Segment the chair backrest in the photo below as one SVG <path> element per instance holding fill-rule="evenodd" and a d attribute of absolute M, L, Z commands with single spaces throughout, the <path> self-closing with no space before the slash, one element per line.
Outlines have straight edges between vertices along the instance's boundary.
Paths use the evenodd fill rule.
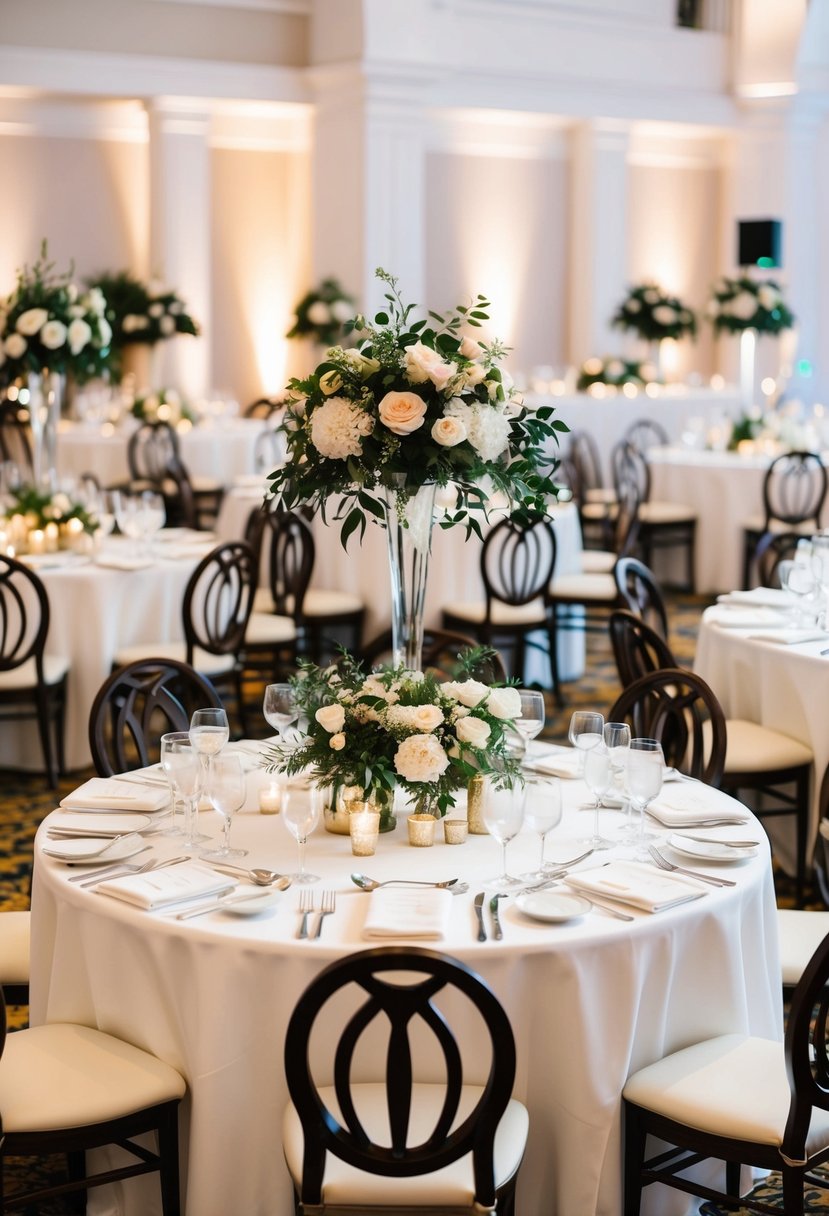
<path fill-rule="evenodd" d="M 666 668 L 675 668 L 679 666 L 665 639 L 641 618 L 628 610 L 619 609 L 611 613 L 609 620 L 609 631 L 621 687 L 626 688 L 643 675 Z"/>
<path fill-rule="evenodd" d="M 200 561 L 188 582 L 183 601 L 183 619 L 188 664 L 193 664 L 195 648 L 199 647 L 213 654 L 238 656 L 242 648 L 257 583 L 257 565 L 254 552 L 245 541 L 232 541 L 217 546 Z"/>
<path fill-rule="evenodd" d="M 639 559 L 628 555 L 618 558 L 613 571 L 617 588 L 628 609 L 660 633 L 663 639 L 667 640 L 668 636 L 667 610 L 661 590 L 651 570 Z"/>
<path fill-rule="evenodd" d="M 495 1208 L 493 1150 L 496 1128 L 509 1102 L 515 1074 L 515 1043 L 510 1023 L 500 1003 L 481 978 L 462 962 L 431 951 L 410 947 L 387 947 L 355 953 L 328 966 L 312 981 L 293 1010 L 286 1034 L 284 1054 L 288 1088 L 304 1133 L 301 1200 L 304 1205 L 320 1204 L 326 1153 L 331 1152 L 351 1166 L 371 1174 L 397 1178 L 433 1173 L 472 1152 L 476 1204 L 487 1210 Z M 312 1072 L 309 1044 L 315 1021 L 327 1003 L 346 989 L 358 1006 L 351 1005 L 336 1046 L 333 1079 L 339 1113 L 324 1104 Z M 389 1133 L 381 1145 L 373 1142 L 363 1124 L 351 1072 L 352 1060 L 364 1030 L 369 1032 L 373 1058 L 384 1066 Z M 439 999 L 445 993 L 452 999 L 452 1014 L 467 1035 L 469 1016 L 479 1020 L 488 1038 L 489 1069 L 478 1101 L 454 1129 L 464 1082 L 464 1060 Z M 437 1102 L 434 1126 L 418 1144 L 409 1144 L 413 1096 L 412 1081 L 417 1080 L 419 1059 L 425 1059 L 423 1037 L 428 1032 L 428 1080 L 435 1080 L 434 1060 L 443 1056 L 439 1073 L 445 1096 Z M 404 973 L 400 983 L 395 982 L 394 973 Z M 457 1020 L 458 1004 L 464 1006 Z"/>
<path fill-rule="evenodd" d="M 257 419 L 267 419 L 284 407 L 284 402 L 272 397 L 263 396 L 256 399 L 244 408 L 243 413 L 243 417 Z"/>
<path fill-rule="evenodd" d="M 801 1161 L 806 1157 L 805 1145 L 814 1106 L 829 1111 L 829 997 L 826 992 L 829 981 L 829 934 L 819 945 L 803 972 L 793 994 L 785 1031 L 784 1048 L 786 1071 L 791 1092 L 789 1112 L 779 1151 L 786 1160 Z"/>
<path fill-rule="evenodd" d="M 640 523 L 639 515 L 640 507 L 650 490 L 650 479 L 646 464 L 640 454 L 630 444 L 614 454 L 614 483 L 616 495 L 616 512 L 613 531 L 613 550 L 619 558 L 632 554 L 638 542 Z M 644 490 L 643 485 L 643 469 L 644 473 Z"/>
<path fill-rule="evenodd" d="M 32 448 L 31 431 L 26 417 L 22 416 L 17 402 L 6 400 L 0 406 L 0 460 L 16 465 L 23 481 L 30 481 L 33 473 Z"/>
<path fill-rule="evenodd" d="M 618 498 L 623 487 L 632 485 L 637 488 L 640 502 L 647 502 L 650 496 L 651 488 L 650 473 L 645 455 L 638 447 L 626 440 L 622 440 L 613 446 L 611 453 L 611 466 L 614 487 Z"/>
<path fill-rule="evenodd" d="M 422 656 L 422 671 L 432 673 L 438 680 L 455 680 L 459 674 L 459 652 L 480 646 L 475 639 L 458 632 L 426 628 L 423 635 Z M 497 650 L 491 647 L 485 647 L 481 662 L 475 666 L 472 675 L 486 684 L 506 682 L 507 676 L 503 660 Z M 360 658 L 369 669 L 392 661 L 392 631 L 388 628 L 362 648 Z"/>
<path fill-rule="evenodd" d="M 769 528 L 771 521 L 776 520 L 788 525 L 813 523 L 816 531 L 821 528 L 820 518 L 827 492 L 827 472 L 819 454 L 807 451 L 793 451 L 782 455 L 773 460 L 766 472 L 763 484 L 763 502 L 765 514 L 765 531 Z"/>
<path fill-rule="evenodd" d="M 640 418 L 632 423 L 624 433 L 623 440 L 631 444 L 646 457 L 650 448 L 670 445 L 670 439 L 668 433 L 661 423 L 651 418 Z"/>
<path fill-rule="evenodd" d="M 723 774 L 726 750 L 726 724 L 723 711 L 712 689 L 696 673 L 674 667 L 651 672 L 640 677 L 624 689 L 607 716 L 608 721 L 629 721 L 633 736 L 656 738 L 662 745 L 666 763 L 681 772 L 715 786 L 719 785 Z"/>
<path fill-rule="evenodd" d="M 799 542 L 804 539 L 802 533 L 792 532 L 767 531 L 759 538 L 754 553 L 754 559 L 758 581 L 761 586 L 778 588 L 782 587 L 780 566 L 782 562 L 794 560 Z"/>
<path fill-rule="evenodd" d="M 570 432 L 570 438 L 566 458 L 577 476 L 579 496 L 584 497 L 589 490 L 604 488 L 604 481 L 602 473 L 600 452 L 594 436 L 589 432 L 582 430 L 575 430 Z"/>
<path fill-rule="evenodd" d="M 254 446 L 254 452 L 253 456 L 255 472 L 265 475 L 273 471 L 284 463 L 286 454 L 286 448 L 284 436 L 275 428 L 269 427 L 257 436 Z"/>
<path fill-rule="evenodd" d="M 491 621 L 494 602 L 501 602 L 513 606 L 523 605 L 545 595 L 552 578 L 556 557 L 556 541 L 552 525 L 544 519 L 525 525 L 508 517 L 495 525 L 486 536 L 482 549 L 480 563 L 486 598 L 486 620 Z"/>
<path fill-rule="evenodd" d="M 179 441 L 175 431 L 167 421 L 146 422 L 141 423 L 129 438 L 127 449 L 128 465 L 131 479 L 138 481 L 147 480 L 159 486 L 165 477 L 172 462 L 180 463 Z"/>
<path fill-rule="evenodd" d="M 165 500 L 166 526 L 184 526 L 195 530 L 199 528 L 199 519 L 193 485 L 188 470 L 178 458 L 174 457 L 170 461 L 159 486 Z"/>
<path fill-rule="evenodd" d="M 36 573 L 14 558 L 0 553 L 0 672 L 16 669 L 34 657 L 38 682 L 43 680 L 43 655 L 50 623 L 50 605 L 45 585 Z"/>
<path fill-rule="evenodd" d="M 96 695 L 90 713 L 88 732 L 93 763 L 99 776 L 106 776 L 146 766 L 157 761 L 160 751 L 160 738 L 166 732 L 187 730 L 194 709 L 207 707 L 222 708 L 222 702 L 212 684 L 187 664 L 171 659 L 141 659 L 117 670 L 106 679 Z"/>
<path fill-rule="evenodd" d="M 316 548 L 311 527 L 300 513 L 279 508 L 263 511 L 262 526 L 263 534 L 259 545 L 267 544 L 267 568 L 268 584 L 276 613 L 292 617 L 301 630 L 303 602 L 314 570 Z"/>

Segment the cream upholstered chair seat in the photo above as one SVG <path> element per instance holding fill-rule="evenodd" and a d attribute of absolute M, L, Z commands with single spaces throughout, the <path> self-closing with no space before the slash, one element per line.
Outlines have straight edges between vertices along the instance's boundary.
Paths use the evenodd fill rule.
<path fill-rule="evenodd" d="M 595 549 L 585 549 L 581 554 L 581 574 L 605 574 L 612 575 L 618 557 L 614 552 Z"/>
<path fill-rule="evenodd" d="M 183 642 L 155 642 L 142 645 L 134 645 L 119 649 L 114 658 L 113 665 L 117 667 L 125 666 L 134 662 L 151 658 L 171 659 L 183 662 L 187 661 L 187 645 Z M 234 665 L 234 656 L 226 654 L 215 655 L 197 646 L 194 651 L 192 665 L 199 672 L 209 677 L 231 671 Z"/>
<path fill-rule="evenodd" d="M 674 1053 L 638 1071 L 629 1078 L 622 1093 L 625 1099 L 652 1112 L 701 1131 L 733 1139 L 774 1146 L 781 1144 L 790 1108 L 791 1092 L 786 1073 L 783 1046 L 777 1041 L 738 1035 L 726 1035 L 699 1043 Z M 814 1107 L 807 1140 L 807 1154 L 829 1145 L 829 1111 Z"/>
<path fill-rule="evenodd" d="M 0 673 L 0 690 L 7 691 L 37 687 L 38 682 L 35 657 L 31 657 L 18 667 Z M 70 661 L 63 657 L 44 654 L 43 659 L 44 678 L 47 685 L 55 684 L 64 679 L 70 669 Z"/>
<path fill-rule="evenodd" d="M 271 613 L 254 611 L 249 618 L 245 635 L 245 646 L 263 646 L 285 644 L 294 642 L 297 636 L 296 627 L 293 618 Z"/>
<path fill-rule="evenodd" d="M 30 935 L 30 913 L 26 911 L 7 911 L 0 914 L 0 986 L 10 985 L 29 984 Z"/>
<path fill-rule="evenodd" d="M 302 614 L 306 617 L 322 617 L 344 613 L 354 613 L 362 611 L 365 606 L 359 595 L 350 592 L 331 589 L 309 588 L 303 598 Z M 254 613 L 274 613 L 274 602 L 270 590 L 266 588 L 259 588 L 254 598 Z"/>
<path fill-rule="evenodd" d="M 811 764 L 814 758 L 812 750 L 805 744 L 792 737 L 756 723 L 741 719 L 726 718 L 728 739 L 725 769 L 726 776 L 761 770 L 769 771 Z"/>
<path fill-rule="evenodd" d="M 641 503 L 639 511 L 640 524 L 644 526 L 691 522 L 697 518 L 695 511 L 685 505 L 661 500 L 648 500 Z"/>
<path fill-rule="evenodd" d="M 567 600 L 584 603 L 595 600 L 604 603 L 614 603 L 619 596 L 612 573 L 592 573 L 583 571 L 575 573 L 558 575 L 553 578 L 550 589 L 552 595 Z"/>
<path fill-rule="evenodd" d="M 433 1207 L 439 1211 L 447 1207 L 473 1209 L 474 1191 L 471 1154 L 433 1173 L 392 1180 L 354 1168 L 333 1154 L 327 1154 L 322 1200 L 328 1204 L 352 1205 L 357 1211 L 369 1206 L 387 1203 L 419 1209 Z M 526 1143 L 529 1122 L 527 1109 L 513 1098 L 499 1122 L 494 1147 L 495 1182 L 498 1189 L 514 1176 L 520 1166 Z M 373 1141 L 383 1143 L 384 1132 L 388 1143 L 387 1094 L 385 1083 L 351 1085 L 351 1093 L 367 1132 Z M 434 1129 L 445 1093 L 444 1085 L 414 1084 L 412 1116 L 409 1143 L 420 1143 Z M 297 1185 L 302 1176 L 303 1132 L 293 1104 L 286 1108 L 282 1126 L 284 1152 L 289 1171 Z M 483 1091 L 479 1086 L 464 1086 L 455 1127 L 480 1098 Z M 340 1116 L 333 1087 L 320 1087 L 318 1091 L 326 1106 Z"/>
<path fill-rule="evenodd" d="M 546 615 L 542 599 L 536 599 L 526 604 L 512 605 L 499 601 L 494 601 L 491 610 L 491 621 L 493 625 L 530 625 L 537 621 L 540 628 L 546 624 Z M 486 617 L 486 604 L 482 601 L 462 601 L 445 604 L 442 611 L 448 616 L 473 623 L 483 622 Z"/>
<path fill-rule="evenodd" d="M 777 914 L 782 978 L 783 987 L 793 987 L 798 983 L 806 966 L 819 945 L 829 933 L 829 911 L 808 911 L 797 909 L 779 909 Z"/>

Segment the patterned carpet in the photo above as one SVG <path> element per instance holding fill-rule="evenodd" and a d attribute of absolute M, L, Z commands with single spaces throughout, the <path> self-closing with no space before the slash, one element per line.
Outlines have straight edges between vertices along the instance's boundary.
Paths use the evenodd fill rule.
<path fill-rule="evenodd" d="M 56 805 L 56 796 L 47 789 L 43 779 L 29 774 L 1 772 L 0 804 L 0 904 L 7 909 L 28 907 L 34 835 L 40 822 Z M 604 635 L 590 634 L 587 639 L 587 662 L 584 676 L 575 682 L 564 685 L 565 707 L 559 711 L 548 697 L 548 717 L 543 736 L 556 741 L 566 741 L 570 714 L 577 708 L 608 710 L 618 695 L 619 687 L 609 641 Z M 671 644 L 679 661 L 690 665 L 693 659 L 698 621 L 702 610 L 710 600 L 672 593 L 668 596 L 671 627 Z M 775 878 L 779 905 L 790 906 L 793 902 L 793 887 L 786 875 L 776 871 Z M 39 1216 L 63 1216 L 73 1210 L 66 1200 L 37 1208 Z M 776 1175 L 771 1175 L 756 1192 L 771 1200 L 781 1194 Z M 829 1192 L 814 1191 L 814 1212 L 829 1216 Z M 58 798 L 72 789 L 89 773 L 75 773 L 61 781 Z M 707 1203 L 701 1210 L 703 1216 L 724 1216 L 728 1210 Z M 24 1025 L 25 1011 L 10 1010 L 10 1026 Z M 10 1161 L 8 1169 L 10 1190 L 17 1174 L 16 1163 Z M 35 1216 L 35 1209 L 28 1209 L 24 1216 Z M 528 1210 L 522 1216 L 542 1216 Z"/>

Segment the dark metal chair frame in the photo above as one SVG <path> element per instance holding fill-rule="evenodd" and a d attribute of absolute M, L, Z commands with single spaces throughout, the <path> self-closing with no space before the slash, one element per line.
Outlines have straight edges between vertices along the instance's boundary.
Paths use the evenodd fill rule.
<path fill-rule="evenodd" d="M 664 598 L 658 583 L 650 569 L 636 557 L 625 555 L 617 560 L 613 573 L 619 595 L 628 609 L 658 631 L 666 642 L 669 635 L 667 612 Z"/>
<path fill-rule="evenodd" d="M 799 543 L 803 538 L 803 534 L 789 531 L 784 532 L 768 531 L 760 537 L 754 550 L 753 559 L 759 583 L 762 587 L 781 588 L 779 568 L 783 561 L 794 560 Z"/>
<path fill-rule="evenodd" d="M 799 531 L 801 537 L 822 530 L 821 517 L 829 485 L 829 476 L 819 454 L 802 450 L 782 454 L 773 460 L 766 471 L 763 482 L 763 501 L 764 523 L 758 531 L 747 527 L 744 532 L 743 587 L 749 587 L 758 544 L 762 536 L 769 531 Z M 783 525 L 775 529 L 774 524 Z"/>
<path fill-rule="evenodd" d="M 619 609 L 611 613 L 608 627 L 618 674 L 622 688 L 626 688 L 640 677 L 665 668 L 676 668 L 680 666 L 664 638 L 640 617 L 627 609 Z"/>
<path fill-rule="evenodd" d="M 670 438 L 666 429 L 657 420 L 650 418 L 640 418 L 631 423 L 624 433 L 623 439 L 635 447 L 646 458 L 648 450 L 653 447 L 668 446 L 670 442 Z"/>
<path fill-rule="evenodd" d="M 21 417 L 21 408 L 17 401 L 7 400 L 0 403 L 0 460 L 16 465 L 23 481 L 31 481 L 33 474 L 32 440 L 30 426 L 25 417 Z"/>
<path fill-rule="evenodd" d="M 686 554 L 686 574 L 685 589 L 693 593 L 695 584 L 696 519 L 689 508 L 688 519 L 650 521 L 643 518 L 644 511 L 640 509 L 638 541 L 644 563 L 650 569 L 653 565 L 653 553 L 661 549 L 684 549 Z M 646 455 L 642 449 L 628 440 L 622 440 L 611 452 L 611 464 L 618 497 L 620 481 L 633 477 L 638 483 L 640 502 L 643 509 L 651 502 L 651 477 Z"/>
<path fill-rule="evenodd" d="M 175 429 L 166 421 L 144 421 L 130 437 L 127 449 L 127 456 L 132 488 L 151 488 L 164 495 L 167 512 L 167 524 L 199 528 L 217 515 L 223 493 L 222 489 L 198 491 L 194 488 L 189 471 L 181 458 L 180 446 Z"/>
<path fill-rule="evenodd" d="M 515 1041 L 507 1014 L 483 980 L 462 962 L 429 950 L 410 947 L 385 947 L 361 952 L 331 964 L 314 979 L 296 1005 L 287 1027 L 284 1054 L 287 1085 L 304 1132 L 304 1159 L 296 1212 L 321 1212 L 324 1163 L 329 1151 L 358 1170 L 395 1179 L 433 1173 L 472 1152 L 476 1204 L 506 1216 L 513 1214 L 517 1173 L 496 1193 L 493 1152 L 497 1126 L 510 1101 L 516 1066 Z M 489 1075 L 475 1107 L 453 1131 L 463 1083 L 463 1067 L 460 1051 L 441 1010 L 432 1003 L 442 990 L 456 989 L 474 1004 L 488 1032 L 492 1049 Z M 364 1031 L 374 1032 L 382 1015 L 388 1020 L 390 1031 L 385 1063 L 391 1140 L 389 1147 L 373 1144 L 361 1123 L 352 1096 L 352 1058 Z M 413 1062 L 409 1028 L 419 1020 L 432 1032 L 436 1049 L 442 1052 L 445 1065 L 445 1099 L 434 1129 L 420 1145 L 407 1145 L 412 1104 Z M 366 999 L 343 1028 L 334 1057 L 334 1083 L 342 1121 L 324 1105 L 316 1087 L 309 1059 L 309 1043 L 315 1020 L 328 1000 L 347 985 L 364 992 Z M 382 978 L 385 973 L 416 973 L 423 977 L 419 982 L 396 984 Z M 383 1212 L 397 1210 L 384 1203 Z"/>

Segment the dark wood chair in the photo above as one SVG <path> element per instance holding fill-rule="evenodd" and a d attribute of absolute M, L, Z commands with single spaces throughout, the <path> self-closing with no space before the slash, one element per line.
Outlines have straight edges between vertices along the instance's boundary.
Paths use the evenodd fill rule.
<path fill-rule="evenodd" d="M 328 966 L 310 983 L 291 1015 L 284 1044 L 285 1071 L 291 1100 L 283 1121 L 283 1146 L 296 1191 L 298 1213 L 341 1213 L 490 1212 L 513 1216 L 515 1187 L 529 1127 L 526 1109 L 511 1097 L 515 1073 L 515 1043 L 507 1014 L 483 980 L 464 964 L 444 955 L 418 948 L 386 947 L 353 954 Z M 319 1084 L 312 1069 L 309 1045 L 316 1021 L 330 1002 L 341 1009 L 344 993 L 351 998 L 334 1056 L 333 1086 Z M 385 1072 L 377 1084 L 356 1082 L 351 1062 L 365 1030 L 384 1043 L 382 1051 L 372 1048 Z M 469 1067 L 451 1030 L 452 1021 L 463 1027 L 464 1039 L 472 1026 L 484 1042 L 479 1083 L 472 1091 L 465 1082 L 464 1069 Z"/>
<path fill-rule="evenodd" d="M 31 482 L 33 475 L 32 441 L 27 412 L 17 402 L 7 399 L 0 404 L 0 460 L 16 467 L 22 482 Z"/>
<path fill-rule="evenodd" d="M 182 459 L 178 437 L 174 428 L 166 421 L 146 422 L 141 423 L 129 438 L 127 453 L 131 489 L 151 488 L 163 494 L 165 501 L 168 525 L 207 528 L 216 521 L 221 504 L 224 488 L 213 479 L 194 479 Z"/>
<path fill-rule="evenodd" d="M 611 457 L 614 482 L 618 490 L 620 480 L 635 477 L 638 483 L 640 504 L 638 515 L 638 544 L 644 563 L 653 569 L 655 553 L 661 550 L 685 550 L 685 580 L 682 586 L 693 593 L 695 573 L 696 514 L 689 506 L 671 501 L 656 500 L 651 497 L 651 477 L 646 455 L 640 448 L 626 439 L 614 447 Z"/>
<path fill-rule="evenodd" d="M 254 446 L 254 471 L 263 475 L 263 483 L 266 476 L 284 463 L 286 455 L 286 446 L 284 437 L 276 428 L 268 427 L 257 436 Z"/>
<path fill-rule="evenodd" d="M 432 672 L 438 679 L 451 680 L 458 678 L 459 652 L 480 645 L 474 637 L 452 631 L 432 629 L 424 629 L 422 652 L 422 670 Z M 369 668 L 392 662 L 392 631 L 388 628 L 362 648 L 359 659 Z M 488 684 L 505 682 L 507 678 L 506 668 L 500 655 L 492 647 L 472 673 L 474 677 Z"/>
<path fill-rule="evenodd" d="M 784 997 L 790 997 L 812 955 L 829 933 L 829 765 L 822 778 L 819 794 L 819 815 L 818 832 L 813 861 L 814 895 L 822 900 L 825 909 L 806 910 L 797 908 L 778 908 L 777 913 L 781 967 Z"/>
<path fill-rule="evenodd" d="M 646 621 L 632 612 L 625 609 L 612 612 L 609 619 L 609 632 L 618 674 L 622 688 L 626 688 L 641 676 L 666 668 L 675 668 L 679 666 L 669 646 L 660 633 L 649 626 Z"/>
<path fill-rule="evenodd" d="M 751 585 L 753 565 L 759 540 L 768 532 L 795 532 L 801 537 L 807 537 L 821 530 L 821 518 L 829 484 L 826 469 L 819 454 L 807 451 L 794 451 L 781 455 L 772 461 L 763 479 L 763 502 L 761 515 L 746 520 L 743 526 L 743 585 L 746 589 Z"/>
<path fill-rule="evenodd" d="M 664 597 L 658 583 L 650 569 L 637 558 L 629 555 L 619 558 L 615 564 L 613 572 L 617 589 L 625 607 L 654 629 L 667 641 L 669 635 L 667 613 Z"/>
<path fill-rule="evenodd" d="M 244 408 L 242 416 L 246 418 L 268 420 L 284 408 L 285 402 L 276 397 L 263 396 L 256 399 Z"/>
<path fill-rule="evenodd" d="M 552 689 L 560 702 L 560 696 L 555 631 L 546 597 L 554 571 L 557 547 L 553 528 L 546 519 L 525 525 L 508 518 L 493 526 L 486 536 L 481 550 L 480 569 L 484 595 L 482 599 L 445 604 L 442 611 L 442 628 L 476 637 L 479 642 L 499 649 L 510 648 L 513 655 L 512 672 L 523 677 L 528 646 L 534 645 L 531 634 L 543 635 L 545 651 L 549 658 Z"/>
<path fill-rule="evenodd" d="M 5 997 L 0 994 L 0 1114 L 3 1123 L 0 1141 L 0 1213 L 16 1210 L 45 1211 L 44 1201 L 82 1192 L 108 1181 L 119 1181 L 151 1172 L 159 1172 L 163 1216 L 179 1215 L 178 1107 L 187 1087 L 179 1072 L 147 1052 L 99 1030 L 79 1025 L 52 1022 L 7 1034 Z M 2 1183 L 6 1158 L 51 1156 L 57 1153 L 68 1154 L 69 1178 L 65 1181 L 6 1194 Z M 115 1144 L 128 1155 L 114 1168 L 87 1177 L 84 1156 L 88 1150 Z M 150 1133 L 158 1136 L 157 1152 L 133 1139 Z"/>
<path fill-rule="evenodd" d="M 669 446 L 670 438 L 667 431 L 662 424 L 653 418 L 639 418 L 629 425 L 624 434 L 623 439 L 634 446 L 647 458 L 647 453 L 651 448 Z"/>
<path fill-rule="evenodd" d="M 782 584 L 780 575 L 781 562 L 795 560 L 799 543 L 804 539 L 802 534 L 795 532 L 767 531 L 759 538 L 754 549 L 753 561 L 759 586 L 781 589 Z"/>
<path fill-rule="evenodd" d="M 663 668 L 640 677 L 624 689 L 607 715 L 607 721 L 630 723 L 632 736 L 657 739 L 661 743 L 666 763 L 680 772 L 714 786 L 720 786 L 724 769 L 727 743 L 726 721 L 721 707 L 711 688 L 695 673 L 679 668 Z"/>
<path fill-rule="evenodd" d="M 66 682 L 70 664 L 68 659 L 45 652 L 50 623 L 50 606 L 46 588 L 37 574 L 15 558 L 0 554 L 0 720 L 33 719 L 37 722 L 45 769 L 51 788 L 57 788 L 59 772 L 64 772 L 64 731 L 66 700 Z"/>
<path fill-rule="evenodd" d="M 569 441 L 563 460 L 569 483 L 578 507 L 585 547 L 608 548 L 612 543 L 614 510 L 616 502 L 616 492 L 614 487 L 605 484 L 598 445 L 593 435 L 588 431 L 576 429 L 570 432 Z"/>
<path fill-rule="evenodd" d="M 104 681 L 93 702 L 89 720 L 89 741 L 93 764 L 99 776 L 106 776 L 148 766 L 159 759 L 161 735 L 168 732 L 188 730 L 193 710 L 200 708 L 221 708 L 222 702 L 212 683 L 186 663 L 170 659 L 151 658 L 138 661 L 115 671 Z"/>
<path fill-rule="evenodd" d="M 804 1216 L 804 1183 L 826 1188 L 827 1180 L 814 1173 L 816 1167 L 829 1159 L 829 1056 L 829 1005 L 826 989 L 829 978 L 829 935 L 818 946 L 794 992 L 783 1044 L 734 1032 L 694 1044 L 647 1065 L 629 1077 L 624 1089 L 625 1216 L 638 1216 L 643 1188 L 656 1182 L 714 1202 L 718 1206 L 765 1213 L 782 1212 L 787 1216 Z M 747 1198 L 739 1202 L 741 1165 L 782 1174 L 783 1208 Z M 684 1174 L 688 1168 L 710 1158 L 725 1163 L 725 1193 Z M 648 1158 L 646 1140 L 650 1134 L 660 1142 L 656 1154 Z"/>

